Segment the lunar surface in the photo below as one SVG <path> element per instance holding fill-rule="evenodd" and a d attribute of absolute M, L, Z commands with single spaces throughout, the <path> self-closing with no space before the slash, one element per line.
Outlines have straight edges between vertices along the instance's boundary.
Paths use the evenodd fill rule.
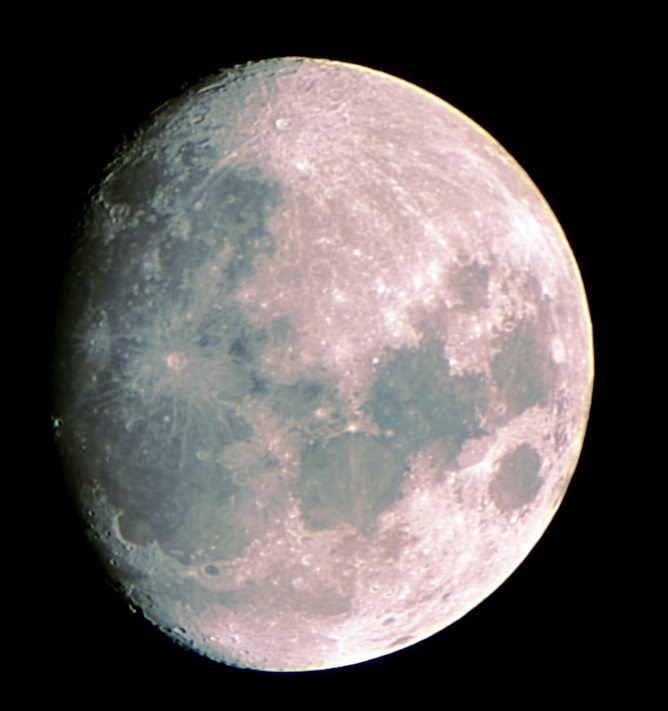
<path fill-rule="evenodd" d="M 87 535 L 128 602 L 180 644 L 227 665 L 288 672 L 339 667 L 382 656 L 424 639 L 465 615 L 508 577 L 541 537 L 565 494 L 582 446 L 592 392 L 593 354 L 589 313 L 577 265 L 555 217 L 527 175 L 493 138 L 444 101 L 399 79 L 357 65 L 290 57 L 244 65 L 203 80 L 155 111 L 136 136 L 121 147 L 86 207 L 62 283 L 53 358 L 53 419 L 56 444 Z"/>

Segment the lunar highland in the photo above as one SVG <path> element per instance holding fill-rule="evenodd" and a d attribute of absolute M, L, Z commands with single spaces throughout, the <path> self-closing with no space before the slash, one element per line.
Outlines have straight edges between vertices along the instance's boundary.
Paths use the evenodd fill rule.
<path fill-rule="evenodd" d="M 487 133 L 446 102 L 404 81 L 361 66 L 306 58 L 285 58 L 243 65 L 202 80 L 156 110 L 133 138 L 122 146 L 87 205 L 62 283 L 53 355 L 53 416 L 56 444 L 87 535 L 128 602 L 176 641 L 227 665 L 277 671 L 335 668 L 382 656 L 425 639 L 465 615 L 507 579 L 541 537 L 564 496 L 581 450 L 591 400 L 593 363 L 591 323 L 580 274 L 565 236 L 542 195 L 512 157 Z"/>

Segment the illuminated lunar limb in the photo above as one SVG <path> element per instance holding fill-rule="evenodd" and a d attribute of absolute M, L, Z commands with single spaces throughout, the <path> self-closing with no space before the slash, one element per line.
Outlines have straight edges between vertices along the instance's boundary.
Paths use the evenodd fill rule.
<path fill-rule="evenodd" d="M 247 65 L 205 80 L 161 108 L 116 158 L 87 211 L 62 295 L 55 364 L 56 440 L 83 511 L 95 511 L 90 537 L 130 602 L 174 638 L 216 661 L 259 669 L 294 670 L 338 667 L 381 656 L 425 638 L 463 616 L 509 577 L 543 533 L 563 497 L 581 449 L 589 409 L 593 374 L 591 327 L 580 275 L 565 237 L 540 193 L 519 166 L 489 135 L 445 102 L 396 78 L 350 64 L 293 58 Z"/>

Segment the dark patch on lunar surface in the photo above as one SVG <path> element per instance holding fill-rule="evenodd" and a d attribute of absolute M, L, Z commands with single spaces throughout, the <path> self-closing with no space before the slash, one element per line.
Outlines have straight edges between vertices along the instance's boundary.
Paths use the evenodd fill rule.
<path fill-rule="evenodd" d="M 115 239 L 103 246 L 100 235 L 112 231 L 111 225 L 94 230 L 104 219 L 99 205 L 94 203 L 75 246 L 69 280 L 64 286 L 54 368 L 54 403 L 67 425 L 58 436 L 63 457 L 71 462 L 72 487 L 85 486 L 92 470 L 113 504 L 124 511 L 118 520 L 122 536 L 140 545 L 155 540 L 167 549 L 178 548 L 181 562 L 189 562 L 195 550 L 207 548 L 212 556 L 228 559 L 240 554 L 262 526 L 240 522 L 252 507 L 251 494 L 240 490 L 229 470 L 217 461 L 226 446 L 251 438 L 254 428 L 229 405 L 248 395 L 263 396 L 268 386 L 256 371 L 256 362 L 270 339 L 263 329 L 255 327 L 230 296 L 243 277 L 252 274 L 256 257 L 274 253 L 272 240 L 264 225 L 278 198 L 276 186 L 229 171 L 202 193 L 210 203 L 204 216 L 192 210 L 191 220 L 198 219 L 196 239 L 183 239 L 169 230 L 169 224 L 135 224 L 131 213 L 140 198 L 149 199 L 154 189 L 134 192 L 134 178 L 128 183 L 135 200 L 131 211 L 124 207 L 114 225 Z M 197 269 L 223 253 L 227 266 L 203 285 L 197 281 Z M 192 503 L 205 497 L 219 508 L 218 521 L 197 521 Z M 177 373 L 166 366 L 165 359 L 172 352 L 187 364 Z M 108 199 L 119 197 L 114 186 L 123 184 L 122 177 L 102 190 Z M 77 443 L 83 441 L 91 443 L 84 453 Z M 129 165 L 131 176 L 140 168 Z M 94 348 L 86 336 L 93 333 Z"/>
<path fill-rule="evenodd" d="M 483 306 L 486 302 L 489 277 L 487 270 L 474 263 L 469 266 L 461 267 L 453 271 L 450 278 L 450 285 L 461 302 L 463 307 L 471 310 L 475 310 Z"/>
<path fill-rule="evenodd" d="M 116 175 L 105 187 L 105 197 L 109 202 L 139 206 L 152 201 L 156 191 L 160 188 L 163 178 L 161 167 L 157 162 L 149 159 L 142 159 L 127 165 L 122 173 Z"/>
<path fill-rule="evenodd" d="M 294 330 L 288 318 L 284 317 L 280 317 L 273 320 L 270 325 L 271 337 L 276 344 L 293 343 L 296 339 Z"/>
<path fill-rule="evenodd" d="M 292 385 L 278 384 L 272 400 L 272 406 L 275 412 L 282 418 L 296 418 L 302 420 L 309 417 L 317 408 L 321 406 L 326 396 L 326 386 L 324 381 L 308 380 L 302 380 Z"/>
<path fill-rule="evenodd" d="M 492 345 L 501 350 L 494 357 L 491 363 L 491 372 L 498 389 L 498 397 L 505 405 L 507 415 L 513 417 L 521 414 L 527 409 L 537 404 L 545 406 L 552 388 L 554 376 L 554 367 L 547 351 L 545 339 L 540 332 L 538 326 L 530 320 L 523 319 L 516 321 L 508 321 L 506 325 L 508 330 L 494 339 Z"/>
<path fill-rule="evenodd" d="M 205 189 L 195 203 L 200 209 L 194 208 L 189 211 L 193 232 L 207 244 L 225 246 L 231 251 L 225 271 L 225 287 L 228 292 L 237 288 L 241 279 L 246 278 L 255 272 L 254 262 L 259 253 L 271 258 L 275 252 L 274 239 L 265 226 L 268 209 L 277 206 L 278 188 L 267 183 L 238 176 L 233 173 L 227 173 L 218 178 L 212 186 Z"/>
<path fill-rule="evenodd" d="M 431 444 L 439 444 L 445 452 L 447 461 L 453 461 L 461 451 L 462 446 L 467 439 L 488 434 L 480 427 L 480 413 L 485 410 L 487 403 L 487 389 L 482 375 L 473 373 L 451 376 L 449 364 L 443 354 L 443 345 L 437 340 L 426 342 L 420 349 L 402 349 L 391 353 L 386 361 L 378 370 L 365 408 L 379 426 L 383 440 L 396 452 L 404 456 L 418 451 Z"/>
<path fill-rule="evenodd" d="M 398 459 L 390 449 L 370 435 L 345 433 L 326 442 L 314 444 L 302 457 L 302 472 L 298 487 L 302 515 L 307 526 L 312 530 L 326 530 L 347 522 L 369 533 L 379 513 L 391 506 L 400 496 L 399 490 L 403 469 Z"/>
<path fill-rule="evenodd" d="M 528 444 L 522 444 L 501 459 L 498 472 L 489 486 L 489 494 L 497 508 L 505 512 L 510 512 L 531 502 L 536 496 L 542 484 L 538 475 L 541 465 L 541 458 L 537 451 Z"/>
<path fill-rule="evenodd" d="M 221 295 L 229 295 L 237 289 L 241 280 L 254 274 L 256 258 L 261 254 L 271 259 L 275 250 L 274 240 L 265 223 L 279 201 L 279 187 L 263 180 L 251 179 L 242 172 L 227 171 L 212 187 L 199 191 L 207 202 L 206 209 L 188 208 L 183 215 L 156 214 L 153 205 L 131 206 L 125 203 L 108 210 L 98 201 L 93 202 L 87 210 L 73 249 L 67 277 L 62 285 L 60 315 L 63 326 L 58 332 L 68 336 L 74 326 L 91 317 L 90 308 L 107 306 L 110 327 L 119 334 L 150 327 L 156 332 L 155 320 L 159 313 L 163 314 L 161 320 L 171 320 L 182 310 L 195 306 L 202 297 L 199 292 L 201 285 L 194 282 L 194 270 L 224 253 L 225 259 L 216 288 Z M 105 186 L 102 191 L 108 198 L 110 187 Z"/>
<path fill-rule="evenodd" d="M 169 283 L 171 280 L 172 296 L 176 289 L 181 289 L 184 272 L 198 267 L 205 263 L 211 255 L 211 249 L 203 242 L 199 241 L 191 243 L 184 241 L 171 240 L 162 244 L 159 249 L 159 254 L 158 258 L 162 273 Z M 141 265 L 137 264 L 135 278 L 143 281 Z M 152 274 L 147 280 L 152 280 Z"/>

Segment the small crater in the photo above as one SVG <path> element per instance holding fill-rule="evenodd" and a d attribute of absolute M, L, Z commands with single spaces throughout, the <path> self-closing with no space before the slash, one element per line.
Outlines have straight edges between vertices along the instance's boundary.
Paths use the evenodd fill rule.
<path fill-rule="evenodd" d="M 172 370 L 179 372 L 183 370 L 186 366 L 188 361 L 184 354 L 180 352 L 171 352 L 166 358 L 166 362 L 168 367 Z"/>
<path fill-rule="evenodd" d="M 248 473 L 243 471 L 235 471 L 232 476 L 234 483 L 238 485 L 244 485 L 248 483 Z"/>
<path fill-rule="evenodd" d="M 207 565 L 204 569 L 204 573 L 210 576 L 216 576 L 220 574 L 220 570 L 216 566 L 212 565 Z"/>

